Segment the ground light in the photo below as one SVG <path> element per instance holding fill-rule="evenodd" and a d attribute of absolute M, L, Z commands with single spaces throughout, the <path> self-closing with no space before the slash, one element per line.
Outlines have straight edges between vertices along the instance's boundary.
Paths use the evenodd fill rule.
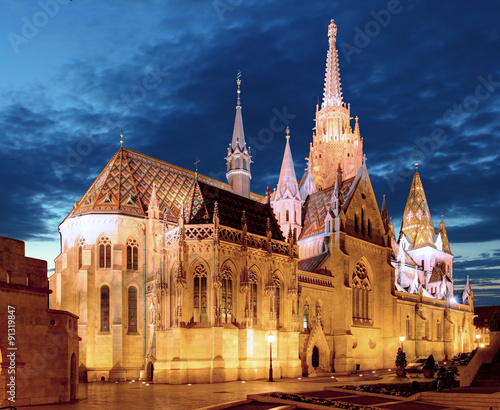
<path fill-rule="evenodd" d="M 266 336 L 266 340 L 269 342 L 270 346 L 270 358 L 269 377 L 269 382 L 274 382 L 273 377 L 272 358 L 272 343 L 274 342 L 275 338 L 275 337 L 272 333 L 268 333 L 270 334 Z"/>

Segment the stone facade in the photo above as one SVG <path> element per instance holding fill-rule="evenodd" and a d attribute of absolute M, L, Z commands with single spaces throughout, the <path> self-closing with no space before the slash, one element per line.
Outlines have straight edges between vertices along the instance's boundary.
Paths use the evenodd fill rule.
<path fill-rule="evenodd" d="M 240 99 L 240 78 L 233 138 L 226 157 L 229 185 L 121 147 L 60 226 L 62 249 L 50 280 L 51 306 L 78 314 L 81 340 L 80 369 L 89 381 L 143 379 L 172 384 L 249 380 L 267 377 L 269 364 L 269 345 L 265 336 L 274 335 L 273 352 L 274 378 L 312 376 L 327 372 L 353 372 L 359 363 L 361 369 L 393 368 L 400 336 L 405 336 L 404 348 L 410 359 L 432 353 L 439 361 L 459 351 L 471 350 L 473 339 L 473 295 L 470 286 L 459 301 L 453 299 L 453 259 L 443 221 L 436 236 L 419 176 L 416 171 L 405 214 L 409 219 L 397 241 L 385 205 L 379 209 L 366 166 L 357 117 L 352 131 L 349 105 L 342 101 L 337 52 L 335 48 L 336 27 L 332 20 L 330 27 L 324 102 L 317 110 L 308 168 L 301 180 L 297 181 L 291 154 L 289 130 L 277 189 L 263 197 L 249 192 L 251 156 L 245 144 Z"/>
<path fill-rule="evenodd" d="M 77 334 L 78 317 L 70 312 L 48 309 L 48 295 L 47 262 L 24 256 L 24 242 L 8 238 L 0 237 L 0 300 L 2 304 L 0 311 L 0 351 L 1 358 L 0 381 L 0 406 L 17 406 L 64 402 L 78 398 L 79 338 Z"/>

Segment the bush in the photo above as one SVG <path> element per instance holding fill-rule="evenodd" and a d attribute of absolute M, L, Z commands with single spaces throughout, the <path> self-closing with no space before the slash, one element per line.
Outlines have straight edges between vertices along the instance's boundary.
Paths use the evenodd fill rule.
<path fill-rule="evenodd" d="M 397 357 L 395 362 L 396 368 L 401 369 L 407 368 L 405 367 L 407 366 L 406 353 L 400 348 L 398 348 Z"/>
<path fill-rule="evenodd" d="M 418 381 L 414 381 L 411 383 L 411 387 L 413 391 L 418 392 L 420 389 L 420 383 Z"/>

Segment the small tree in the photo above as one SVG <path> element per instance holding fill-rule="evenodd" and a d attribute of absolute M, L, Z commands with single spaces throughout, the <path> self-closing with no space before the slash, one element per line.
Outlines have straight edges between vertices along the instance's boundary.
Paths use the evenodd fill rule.
<path fill-rule="evenodd" d="M 490 331 L 494 332 L 495 331 L 500 331 L 500 315 L 498 311 L 495 311 L 490 319 L 489 323 L 489 327 Z"/>
<path fill-rule="evenodd" d="M 405 369 L 407 365 L 406 354 L 401 348 L 398 348 L 397 357 L 395 362 L 396 368 L 401 369 Z"/>

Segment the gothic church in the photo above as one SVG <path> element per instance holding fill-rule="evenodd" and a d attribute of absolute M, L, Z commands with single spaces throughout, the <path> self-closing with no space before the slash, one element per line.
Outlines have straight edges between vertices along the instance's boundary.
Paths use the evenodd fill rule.
<path fill-rule="evenodd" d="M 80 376 L 88 381 L 141 379 L 174 384 L 251 380 L 267 377 L 269 365 L 269 334 L 274 335 L 273 354 L 274 378 L 355 371 L 357 363 L 363 369 L 393 368 L 400 336 L 405 336 L 405 350 L 409 358 L 434 354 L 438 361 L 457 352 L 470 350 L 473 342 L 473 295 L 469 283 L 459 300 L 453 299 L 453 257 L 443 220 L 436 235 L 419 172 L 415 169 L 400 234 L 397 239 L 384 201 L 380 211 L 363 155 L 363 143 L 357 116 L 352 129 L 350 105 L 343 102 L 336 45 L 337 25 L 332 21 L 328 28 L 329 45 L 322 105 L 317 107 L 307 169 L 299 181 L 295 175 L 288 128 L 282 165 L 277 187 L 263 196 L 250 192 L 251 153 L 246 144 L 242 117 L 239 78 L 234 130 L 226 158 L 228 184 L 125 148 L 120 148 L 59 227 L 62 245 L 50 283 L 50 308 L 63 309 L 79 316 L 78 331 L 80 338 Z"/>

